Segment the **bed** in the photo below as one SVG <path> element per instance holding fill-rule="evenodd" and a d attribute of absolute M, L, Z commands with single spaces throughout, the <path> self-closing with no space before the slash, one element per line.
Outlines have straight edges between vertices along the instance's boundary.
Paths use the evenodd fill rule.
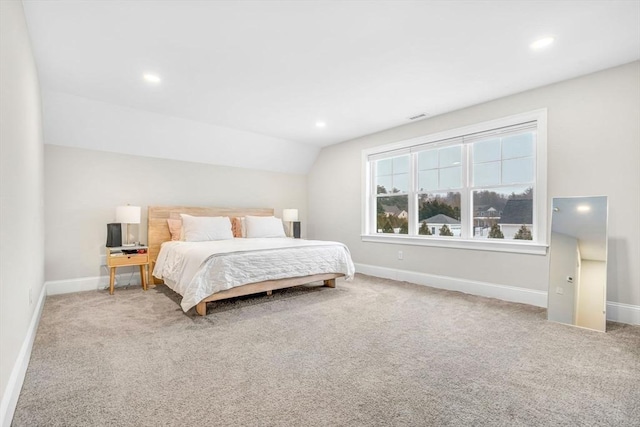
<path fill-rule="evenodd" d="M 353 277 L 354 269 L 347 247 L 340 243 L 286 238 L 237 238 L 214 241 L 190 242 L 172 241 L 167 220 L 177 220 L 184 214 L 196 217 L 273 217 L 273 209 L 251 208 L 234 209 L 175 206 L 148 207 L 148 225 L 149 255 L 154 284 L 163 283 L 182 296 L 181 307 L 186 312 L 194 306 L 198 315 L 206 316 L 206 303 L 234 297 L 265 292 L 269 295 L 274 290 L 322 281 L 324 286 L 334 288 L 336 278 L 346 276 L 348 280 Z"/>

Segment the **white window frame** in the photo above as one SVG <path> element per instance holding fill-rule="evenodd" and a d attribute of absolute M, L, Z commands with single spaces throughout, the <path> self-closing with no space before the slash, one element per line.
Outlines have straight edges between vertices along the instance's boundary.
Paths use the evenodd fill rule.
<path fill-rule="evenodd" d="M 365 242 L 374 242 L 480 250 L 545 255 L 548 247 L 547 210 L 547 108 L 532 111 L 442 132 L 363 150 L 362 155 L 362 220 L 361 239 Z M 371 195 L 371 186 L 375 184 L 372 165 L 370 158 L 392 151 L 400 154 L 404 151 L 408 153 L 411 147 L 427 144 L 441 145 L 439 143 L 469 135 L 536 121 L 536 134 L 535 175 L 533 225 L 533 241 L 490 239 L 455 238 L 432 236 L 417 236 L 417 224 L 414 220 L 417 216 L 417 205 L 409 193 L 409 215 L 412 219 L 409 223 L 409 235 L 375 233 L 376 212 Z M 461 196 L 461 211 L 470 216 L 468 195 L 465 190 Z M 416 165 L 412 164 L 410 171 L 410 181 L 415 184 L 417 171 Z M 463 180 L 467 181 L 468 164 L 471 159 L 466 155 L 463 171 Z M 466 219 L 462 223 L 462 227 L 468 227 Z M 415 163 L 415 156 L 409 160 Z M 469 149 L 462 152 L 467 154 Z"/>

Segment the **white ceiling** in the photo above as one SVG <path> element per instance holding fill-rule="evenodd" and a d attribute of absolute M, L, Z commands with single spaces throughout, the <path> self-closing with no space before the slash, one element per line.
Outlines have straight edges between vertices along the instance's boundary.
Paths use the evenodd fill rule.
<path fill-rule="evenodd" d="M 407 118 L 417 113 L 440 114 L 496 98 L 640 59 L 640 2 L 636 1 L 241 1 L 23 1 L 43 89 L 122 106 L 235 129 L 299 143 L 325 146 L 407 123 Z M 550 34 L 557 40 L 549 50 L 530 51 L 530 42 Z M 142 80 L 144 71 L 160 74 L 163 83 L 153 87 Z M 319 119 L 328 124 L 321 130 L 314 125 Z"/>

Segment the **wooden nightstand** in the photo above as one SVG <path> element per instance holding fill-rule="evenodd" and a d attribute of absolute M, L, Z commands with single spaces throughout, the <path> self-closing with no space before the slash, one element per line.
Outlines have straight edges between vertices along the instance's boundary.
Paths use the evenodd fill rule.
<path fill-rule="evenodd" d="M 110 294 L 112 295 L 114 291 L 114 287 L 115 271 L 117 267 L 130 266 L 140 266 L 141 283 L 144 290 L 147 290 L 147 286 L 149 259 L 148 247 L 144 246 L 128 246 L 126 247 L 106 247 L 106 253 L 107 265 L 110 269 Z M 130 251 L 138 251 L 134 253 L 126 253 Z"/>

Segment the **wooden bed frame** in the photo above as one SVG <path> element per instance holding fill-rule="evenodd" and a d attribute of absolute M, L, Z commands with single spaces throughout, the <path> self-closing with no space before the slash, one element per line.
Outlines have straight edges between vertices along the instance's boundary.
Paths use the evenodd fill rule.
<path fill-rule="evenodd" d="M 272 216 L 274 213 L 273 209 L 265 208 L 227 208 L 205 207 L 167 206 L 148 206 L 148 238 L 149 256 L 151 271 L 153 271 L 162 243 L 171 240 L 167 219 L 180 219 L 180 213 L 196 216 L 217 216 L 242 217 L 247 215 L 256 216 Z M 291 287 L 318 281 L 323 281 L 325 286 L 335 288 L 335 279 L 344 275 L 340 273 L 331 273 L 308 276 L 297 277 L 266 281 L 248 284 L 212 294 L 198 303 L 195 311 L 202 316 L 206 315 L 206 303 L 213 301 L 264 292 L 271 296 L 273 290 Z M 152 277 L 151 284 L 162 284 L 161 280 Z"/>

